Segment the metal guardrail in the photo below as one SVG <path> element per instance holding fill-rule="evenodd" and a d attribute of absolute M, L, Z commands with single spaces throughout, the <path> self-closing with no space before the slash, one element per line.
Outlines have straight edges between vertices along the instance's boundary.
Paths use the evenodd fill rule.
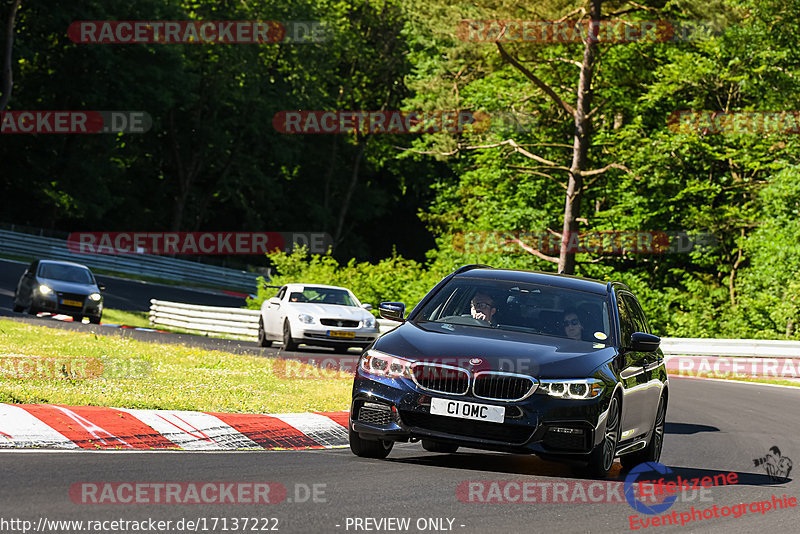
<path fill-rule="evenodd" d="M 208 306 L 180 303 L 151 299 L 150 316 L 150 323 L 152 327 L 159 327 L 176 328 L 204 335 L 210 335 L 217 334 L 249 341 L 256 341 L 258 337 L 258 326 L 260 311 L 240 308 Z M 378 319 L 378 325 L 381 334 L 388 332 L 401 323 Z"/>
<path fill-rule="evenodd" d="M 233 338 L 253 341 L 257 340 L 260 311 L 238 308 L 195 305 L 151 299 L 150 316 L 150 325 L 156 327 L 176 328 L 204 335 L 225 335 Z"/>
<path fill-rule="evenodd" d="M 800 357 L 800 341 L 737 339 L 712 339 L 690 338 L 670 338 L 664 337 L 661 341 L 661 347 L 664 354 L 694 356 L 722 356 L 768 358 L 783 357 Z"/>
<path fill-rule="evenodd" d="M 242 291 L 248 293 L 255 293 L 257 289 L 257 278 L 262 275 L 254 273 L 161 256 L 144 255 L 75 254 L 68 249 L 66 240 L 50 238 L 4 230 L 0 230 L 0 252 L 12 255 L 29 256 L 42 259 L 51 259 L 76 262 L 94 268 L 109 271 L 144 276 L 180 282 L 201 284 L 207 286 Z"/>
<path fill-rule="evenodd" d="M 179 328 L 204 334 L 220 333 L 239 336 L 240 339 L 257 340 L 259 311 L 239 308 L 230 308 L 194 305 L 157 300 L 153 299 L 151 303 L 150 317 L 151 325 Z M 675 338 L 663 337 L 661 341 L 661 347 L 667 359 L 683 356 L 707 356 L 765 358 L 800 358 L 800 341 L 759 340 L 747 339 L 721 339 Z M 378 319 L 378 323 L 381 334 L 388 332 L 401 323 L 394 321 Z"/>

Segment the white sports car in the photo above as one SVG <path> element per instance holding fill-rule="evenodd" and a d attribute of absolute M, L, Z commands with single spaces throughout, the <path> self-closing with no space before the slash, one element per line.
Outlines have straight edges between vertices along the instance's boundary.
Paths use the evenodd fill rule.
<path fill-rule="evenodd" d="M 264 301 L 262 305 L 259 326 L 259 342 L 261 346 L 268 347 L 275 341 L 282 341 L 284 350 L 294 350 L 301 344 L 331 347 L 338 352 L 345 352 L 350 347 L 365 348 L 380 335 L 375 318 L 369 311 L 372 307 L 368 304 L 361 304 L 351 291 L 341 287 L 322 285 L 310 285 L 293 283 L 281 287 L 276 296 Z"/>

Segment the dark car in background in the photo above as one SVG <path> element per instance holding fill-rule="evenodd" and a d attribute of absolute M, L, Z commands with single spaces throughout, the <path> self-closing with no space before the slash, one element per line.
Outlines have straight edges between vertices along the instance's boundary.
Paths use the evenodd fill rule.
<path fill-rule="evenodd" d="M 78 321 L 85 317 L 92 323 L 100 323 L 103 309 L 103 298 L 101 292 L 105 287 L 98 284 L 93 274 L 86 266 L 71 262 L 47 260 L 37 260 L 32 262 L 23 274 L 17 285 L 14 297 L 14 311 L 35 314 L 42 312 L 67 315 Z"/>
<path fill-rule="evenodd" d="M 362 354 L 355 377 L 349 423 L 350 448 L 357 456 L 385 458 L 396 441 L 421 441 L 426 451 L 451 453 L 462 447 L 517 453 L 532 453 L 551 459 L 572 459 L 586 462 L 593 476 L 606 476 L 618 455 L 625 468 L 660 459 L 668 398 L 668 381 L 663 355 L 634 294 L 621 282 L 602 282 L 565 275 L 465 266 L 441 280 L 406 318 L 403 303 L 381 303 L 381 315 L 403 323 L 379 339 Z"/>

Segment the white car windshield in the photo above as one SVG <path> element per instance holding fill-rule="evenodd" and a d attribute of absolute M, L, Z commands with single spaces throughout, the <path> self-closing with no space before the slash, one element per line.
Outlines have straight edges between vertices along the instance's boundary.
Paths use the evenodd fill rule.
<path fill-rule="evenodd" d="M 349 293 L 346 290 L 320 287 L 305 287 L 302 292 L 296 291 L 289 293 L 289 302 L 327 304 L 349 306 L 355 307 L 356 305 Z"/>

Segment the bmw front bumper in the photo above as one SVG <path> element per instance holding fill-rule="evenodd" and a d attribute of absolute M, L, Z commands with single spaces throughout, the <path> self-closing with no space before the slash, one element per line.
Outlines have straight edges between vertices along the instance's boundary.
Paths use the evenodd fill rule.
<path fill-rule="evenodd" d="M 355 378 L 350 416 L 351 429 L 366 439 L 405 441 L 412 439 L 428 439 L 472 448 L 517 453 L 531 453 L 542 455 L 583 457 L 602 441 L 605 429 L 605 415 L 611 396 L 607 387 L 598 398 L 585 400 L 556 398 L 543 393 L 535 393 L 520 401 L 492 401 L 467 395 L 451 395 L 423 390 L 411 380 L 403 378 L 384 378 L 366 374 L 359 368 Z M 431 414 L 431 398 L 440 398 L 485 405 L 502 406 L 506 409 L 503 424 L 462 418 Z"/>

